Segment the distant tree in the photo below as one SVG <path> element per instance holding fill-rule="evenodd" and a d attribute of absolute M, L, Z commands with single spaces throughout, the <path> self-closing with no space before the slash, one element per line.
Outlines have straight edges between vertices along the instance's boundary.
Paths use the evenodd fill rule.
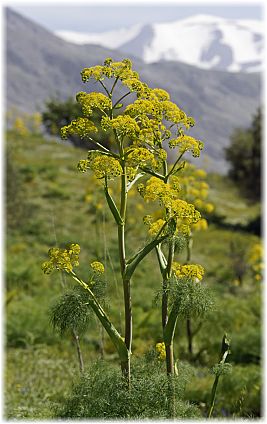
<path fill-rule="evenodd" d="M 243 129 L 236 129 L 231 137 L 231 145 L 225 149 L 226 160 L 230 163 L 230 167 L 228 175 L 239 187 L 243 194 L 247 197 L 253 200 L 260 200 L 261 196 L 261 150 L 262 128 L 262 112 L 259 108 L 256 114 L 253 118 L 251 127 L 245 130 Z"/>
<path fill-rule="evenodd" d="M 46 102 L 45 109 L 42 115 L 42 120 L 45 127 L 48 133 L 60 137 L 60 129 L 71 121 L 82 115 L 81 106 L 78 102 L 70 98 L 64 101 L 58 99 L 52 98 Z M 111 132 L 104 133 L 100 126 L 101 113 L 96 110 L 95 109 L 90 119 L 93 120 L 96 125 L 99 129 L 99 133 L 94 133 L 94 139 L 102 144 L 107 147 L 109 146 L 112 140 L 112 136 Z M 94 148 L 93 144 L 88 140 L 82 139 L 76 134 L 69 135 L 69 140 L 77 147 L 85 148 L 86 150 Z"/>

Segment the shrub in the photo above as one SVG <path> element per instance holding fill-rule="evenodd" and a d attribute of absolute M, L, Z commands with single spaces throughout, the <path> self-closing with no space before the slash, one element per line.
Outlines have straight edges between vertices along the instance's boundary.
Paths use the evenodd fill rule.
<path fill-rule="evenodd" d="M 72 392 L 61 409 L 56 412 L 57 418 L 104 418 L 108 419 L 129 418 L 133 419 L 156 418 L 161 419 L 169 417 L 169 404 L 168 400 L 169 386 L 169 380 L 164 371 L 164 366 L 159 369 L 159 365 L 153 360 L 148 363 L 148 361 L 139 359 L 133 362 L 131 390 L 126 392 L 125 387 L 125 381 L 122 377 L 118 369 L 112 367 L 100 361 L 92 365 L 74 388 Z M 188 402 L 183 400 L 183 395 L 186 383 L 190 375 L 190 371 L 186 365 L 179 366 L 179 378 L 173 376 L 173 384 L 175 388 L 175 418 L 192 418 L 200 416 L 198 409 L 193 405 Z"/>

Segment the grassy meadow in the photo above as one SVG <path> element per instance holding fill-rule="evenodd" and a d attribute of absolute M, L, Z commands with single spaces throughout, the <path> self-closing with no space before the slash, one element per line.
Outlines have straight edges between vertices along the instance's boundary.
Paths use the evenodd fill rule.
<path fill-rule="evenodd" d="M 116 232 L 100 186 L 88 173 L 84 174 L 77 172 L 77 162 L 86 157 L 86 151 L 75 148 L 66 142 L 45 139 L 40 135 L 19 136 L 15 131 L 9 131 L 6 138 L 6 188 L 6 260 L 5 347 L 5 418 L 10 419 L 50 419 L 55 416 L 55 412 L 65 401 L 80 376 L 76 348 L 71 334 L 61 335 L 53 330 L 50 320 L 50 310 L 64 290 L 73 286 L 73 282 L 56 271 L 47 277 L 41 270 L 41 264 L 47 257 L 48 247 L 74 242 L 81 246 L 80 275 L 85 277 L 90 261 L 100 260 L 105 264 L 107 287 L 106 305 L 109 313 L 119 330 L 123 330 L 122 295 L 119 265 L 117 259 Z M 260 204 L 249 204 L 239 193 L 227 177 L 211 174 L 206 178 L 210 188 L 209 200 L 216 206 L 214 212 L 208 217 L 209 225 L 208 230 L 195 232 L 191 260 L 205 267 L 205 281 L 214 295 L 215 308 L 204 321 L 192 321 L 192 329 L 196 331 L 193 341 L 193 352 L 189 354 L 185 321 L 178 321 L 174 345 L 176 358 L 191 369 L 190 378 L 186 386 L 184 397 L 197 407 L 202 417 L 206 416 L 214 377 L 209 370 L 218 360 L 222 337 L 226 331 L 231 340 L 231 354 L 228 361 L 232 364 L 232 373 L 220 379 L 213 417 L 231 417 L 258 418 L 261 414 L 261 281 L 255 281 L 246 261 L 246 255 L 251 246 L 259 242 L 259 237 L 248 230 L 249 224 L 255 220 L 260 212 Z M 133 357 L 138 358 L 153 350 L 156 343 L 162 340 L 160 303 L 157 298 L 161 285 L 161 276 L 158 268 L 156 255 L 153 251 L 144 260 L 134 276 L 132 285 L 133 317 Z M 81 348 L 86 369 L 102 357 L 112 367 L 119 364 L 116 353 L 108 338 L 92 314 L 88 328 L 80 337 Z M 129 254 L 145 243 L 147 231 L 141 219 L 147 213 L 143 200 L 136 191 L 129 199 L 127 246 Z M 242 269 L 242 282 L 237 280 L 237 270 Z M 111 188 L 116 197 L 116 184 Z"/>

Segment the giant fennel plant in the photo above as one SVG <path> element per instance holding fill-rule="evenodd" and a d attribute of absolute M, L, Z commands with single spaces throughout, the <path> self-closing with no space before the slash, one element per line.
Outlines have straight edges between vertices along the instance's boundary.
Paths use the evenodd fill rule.
<path fill-rule="evenodd" d="M 193 118 L 187 116 L 183 110 L 170 100 L 169 94 L 163 89 L 151 88 L 139 79 L 138 73 L 134 71 L 130 60 L 125 59 L 121 62 L 115 62 L 111 59 L 105 59 L 104 64 L 83 69 L 81 73 L 83 83 L 93 80 L 99 84 L 99 92 L 79 92 L 76 98 L 81 107 L 83 115 L 62 128 L 61 132 L 63 140 L 74 134 L 91 141 L 95 148 L 89 151 L 87 157 L 79 161 L 77 169 L 81 172 L 91 171 L 102 183 L 105 198 L 117 228 L 118 255 L 124 299 L 124 335 L 120 333 L 110 319 L 94 289 L 97 276 L 104 272 L 104 267 L 99 261 L 92 261 L 87 281 L 78 276 L 80 246 L 74 242 L 64 248 L 54 247 L 49 250 L 49 260 L 42 264 L 43 271 L 48 274 L 56 269 L 66 272 L 88 295 L 88 304 L 106 331 L 119 355 L 122 372 L 129 386 L 131 376 L 132 316 L 131 279 L 138 265 L 151 251 L 156 250 L 162 277 L 162 321 L 164 346 L 168 374 L 174 374 L 173 339 L 178 315 L 192 306 L 181 303 L 180 288 L 188 286 L 188 292 L 194 286 L 197 290 L 191 298 L 198 309 L 198 294 L 202 289 L 200 282 L 205 270 L 198 264 L 181 264 L 174 261 L 174 254 L 180 240 L 189 236 L 193 225 L 201 222 L 201 215 L 194 205 L 181 198 L 181 183 L 177 174 L 184 168 L 183 155 L 189 151 L 194 157 L 198 157 L 203 147 L 203 143 L 185 133 L 195 124 Z M 129 191 L 136 185 L 145 202 L 156 202 L 160 207 L 160 217 L 155 221 L 150 215 L 143 218 L 149 227 L 149 238 L 144 247 L 129 258 L 126 241 L 127 211 L 127 199 Z M 112 131 L 114 135 L 114 145 L 109 150 L 94 136 L 98 129 L 90 118 L 96 109 L 101 115 L 101 131 Z M 119 200 L 116 204 L 110 190 L 111 180 L 118 180 Z M 167 158 L 169 149 L 175 149 L 177 157 L 172 166 L 168 166 Z M 125 106 L 122 102 L 127 98 L 133 100 Z M 163 246 L 167 246 L 167 255 L 163 254 Z"/>

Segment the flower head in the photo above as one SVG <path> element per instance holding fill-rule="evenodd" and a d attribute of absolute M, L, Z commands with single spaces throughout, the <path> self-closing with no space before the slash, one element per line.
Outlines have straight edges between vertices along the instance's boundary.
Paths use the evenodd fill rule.
<path fill-rule="evenodd" d="M 192 152 L 193 157 L 199 157 L 200 155 L 200 151 L 203 149 L 204 145 L 201 141 L 197 140 L 189 135 L 181 134 L 178 138 L 169 140 L 169 144 L 170 148 L 179 147 L 179 152 L 182 154 L 188 151 Z"/>
<path fill-rule="evenodd" d="M 106 116 L 102 117 L 101 124 L 102 127 L 105 131 L 111 129 L 116 130 L 117 135 L 122 138 L 126 136 L 130 138 L 135 139 L 138 135 L 140 130 L 138 125 L 134 119 L 127 115 L 119 115 L 118 117 L 111 119 L 107 117 Z"/>
<path fill-rule="evenodd" d="M 97 261 L 95 261 L 91 263 L 90 266 L 92 269 L 94 273 L 99 275 L 104 273 L 105 269 L 104 270 L 104 266 L 101 262 Z"/>
<path fill-rule="evenodd" d="M 76 100 L 80 103 L 82 107 L 82 111 L 85 116 L 90 116 L 95 108 L 103 111 L 106 109 L 110 109 L 112 106 L 111 100 L 108 97 L 101 93 L 91 92 L 92 93 L 79 92 L 76 96 Z"/>
<path fill-rule="evenodd" d="M 101 179 L 105 177 L 109 179 L 119 176 L 122 174 L 122 168 L 118 160 L 110 156 L 103 155 L 99 154 L 94 154 L 90 152 L 89 151 L 88 160 L 88 167 L 94 172 L 95 176 L 97 179 Z"/>
<path fill-rule="evenodd" d="M 91 121 L 87 118 L 79 117 L 71 122 L 70 124 L 61 128 L 61 135 L 62 139 L 67 139 L 68 134 L 69 135 L 76 134 L 82 138 L 86 138 L 91 132 L 98 132 L 97 128 L 92 121 Z"/>
<path fill-rule="evenodd" d="M 48 252 L 49 257 L 49 261 L 45 261 L 42 265 L 42 269 L 44 273 L 49 274 L 55 269 L 60 270 L 64 270 L 67 272 L 71 272 L 74 266 L 79 266 L 79 259 L 80 247 L 77 243 L 72 243 L 67 245 L 66 244 L 66 248 L 50 248 Z"/>
<path fill-rule="evenodd" d="M 166 358 L 166 352 L 165 343 L 163 342 L 159 342 L 161 343 L 157 343 L 155 347 L 156 351 L 158 355 L 158 359 L 164 361 Z"/>
<path fill-rule="evenodd" d="M 176 262 L 173 262 L 172 269 L 176 277 L 179 278 L 187 277 L 195 280 L 196 281 L 200 281 L 203 279 L 204 273 L 204 269 L 201 265 L 195 264 L 182 265 Z"/>

